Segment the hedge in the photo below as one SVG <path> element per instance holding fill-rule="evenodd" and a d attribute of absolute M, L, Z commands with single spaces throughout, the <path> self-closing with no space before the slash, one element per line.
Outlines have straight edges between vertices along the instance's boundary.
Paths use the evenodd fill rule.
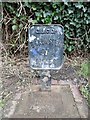
<path fill-rule="evenodd" d="M 15 54 L 19 52 L 27 49 L 28 37 L 28 27 L 33 24 L 60 24 L 64 26 L 64 49 L 66 54 L 70 55 L 72 54 L 77 55 L 84 55 L 90 52 L 89 50 L 90 38 L 90 7 L 89 3 L 85 2 L 55 2 L 49 2 L 47 3 L 43 2 L 39 3 L 31 2 L 22 2 L 14 3 L 6 2 L 4 3 L 3 4 L 3 22 L 2 26 L 3 30 L 3 40 L 5 43 L 7 47 L 10 54 Z"/>

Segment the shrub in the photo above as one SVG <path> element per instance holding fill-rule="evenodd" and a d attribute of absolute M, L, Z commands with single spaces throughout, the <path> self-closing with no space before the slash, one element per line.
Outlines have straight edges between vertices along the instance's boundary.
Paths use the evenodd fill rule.
<path fill-rule="evenodd" d="M 41 3 L 27 2 L 11 3 L 5 2 L 7 3 L 3 3 L 3 14 L 4 12 L 3 19 L 3 29 L 4 39 L 9 42 L 8 47 L 8 48 L 11 53 L 16 53 L 25 47 L 26 48 L 25 46 L 27 46 L 27 32 L 29 25 L 34 24 L 62 24 L 64 27 L 65 39 L 64 37 L 65 42 L 64 47 L 66 53 L 68 54 L 73 53 L 71 54 L 76 54 L 83 55 L 88 53 L 89 52 L 90 34 L 90 8 L 88 3 L 82 2 L 70 2 L 66 3 L 62 2 L 51 2 L 46 3 L 40 2 Z"/>

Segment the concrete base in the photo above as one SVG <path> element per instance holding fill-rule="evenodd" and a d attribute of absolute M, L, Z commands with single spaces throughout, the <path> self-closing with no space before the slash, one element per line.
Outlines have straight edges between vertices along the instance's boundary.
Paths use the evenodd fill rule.
<path fill-rule="evenodd" d="M 16 109 L 14 113 L 11 117 L 16 118 L 81 118 L 81 116 L 80 115 L 75 101 L 69 85 L 55 85 L 51 86 L 51 92 L 47 92 L 47 91 L 40 92 L 39 89 L 40 86 L 38 85 L 34 85 L 33 84 L 32 89 L 30 92 L 26 91 L 27 92 L 23 93 L 21 98 L 19 102 L 16 107 Z"/>

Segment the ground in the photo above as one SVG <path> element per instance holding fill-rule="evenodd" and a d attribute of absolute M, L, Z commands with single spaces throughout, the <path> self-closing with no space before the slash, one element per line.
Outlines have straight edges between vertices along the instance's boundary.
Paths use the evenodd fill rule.
<path fill-rule="evenodd" d="M 87 106 L 85 101 L 79 93 L 78 86 L 79 88 L 80 84 L 88 82 L 86 81 L 88 80 L 78 75 L 78 71 L 80 63 L 84 60 L 80 58 L 72 58 L 72 60 L 65 57 L 64 65 L 63 66 L 61 70 L 57 71 L 53 71 L 51 72 L 52 78 L 52 92 L 48 94 L 48 92 L 41 94 L 43 93 L 38 92 L 36 88 L 35 89 L 36 91 L 34 99 L 36 98 L 39 103 L 39 108 L 38 109 L 38 105 L 34 105 L 33 106 L 31 110 L 32 117 L 38 117 L 38 115 L 34 112 L 33 114 L 33 109 L 37 111 L 37 113 L 42 108 L 45 111 L 42 111 L 41 117 L 49 117 L 51 117 L 46 114 L 50 114 L 51 116 L 52 117 L 57 116 L 55 117 L 59 117 L 61 116 L 58 115 L 62 115 L 61 117 L 87 117 Z M 5 55 L 3 55 L 2 58 L 2 71 L 1 75 L 2 80 L 3 88 L 1 93 L 3 102 L 3 117 L 8 117 L 12 116 L 14 117 L 17 115 L 19 117 L 20 109 L 25 106 L 32 106 L 33 103 L 31 102 L 33 101 L 31 96 L 28 97 L 29 93 L 33 93 L 32 88 L 33 90 L 33 85 L 37 86 L 37 76 L 38 76 L 36 72 L 31 70 L 29 66 L 28 58 L 10 58 Z M 68 106 L 67 99 L 68 98 L 71 100 L 72 106 Z M 62 106 L 63 111 L 63 115 L 62 113 L 60 113 L 62 107 L 58 107 L 57 106 L 59 106 L 53 103 L 58 103 Z M 55 111 L 56 108 L 59 108 L 58 109 L 59 112 L 55 112 L 53 115 L 53 110 Z M 39 98 L 44 102 L 40 105 L 40 104 Z M 51 99 L 55 99 L 52 101 L 51 105 L 49 104 Z M 59 90 L 55 91 L 56 87 L 57 89 L 59 85 Z M 48 99 L 45 98 L 44 94 L 46 94 Z M 45 102 L 47 101 L 46 108 L 45 106 Z M 27 111 L 29 111 L 28 108 L 29 107 L 26 107 Z M 27 103 L 29 103 L 29 99 L 31 100 L 30 104 Z M 24 109 L 24 108 L 23 108 L 22 113 L 23 115 Z M 70 112 L 71 110 L 71 115 L 70 113 L 68 114 L 67 112 Z M 26 115 L 31 114 L 27 112 Z M 65 108 L 67 108 L 66 112 L 65 110 Z M 56 100 L 55 98 L 59 97 Z M 18 108 L 15 106 L 19 106 Z M 15 112 L 15 111 L 19 111 L 19 112 Z M 34 103 L 36 104 L 38 102 Z M 54 98 L 52 97 L 55 96 Z M 64 104 L 67 103 L 66 105 Z M 56 106 L 52 106 L 53 105 L 54 105 Z M 78 110 L 79 112 L 76 111 Z M 54 88 L 53 86 L 54 84 Z M 40 107 L 41 106 L 42 106 L 41 108 Z M 74 114 L 75 112 L 75 116 Z"/>

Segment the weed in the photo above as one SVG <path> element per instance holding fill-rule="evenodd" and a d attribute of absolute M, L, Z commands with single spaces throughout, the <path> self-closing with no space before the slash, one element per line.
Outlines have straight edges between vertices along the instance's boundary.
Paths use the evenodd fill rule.
<path fill-rule="evenodd" d="M 86 98 L 89 108 L 90 108 L 90 83 L 89 82 L 85 85 L 81 85 L 80 87 L 80 91 L 81 93 L 84 97 L 85 98 Z M 90 61 L 88 60 L 86 61 L 85 61 L 81 64 L 79 74 L 80 72 L 80 75 L 84 76 L 86 78 L 90 76 L 89 67 L 90 69 Z"/>
<path fill-rule="evenodd" d="M 4 107 L 4 101 L 2 100 L 0 100 L 0 108 Z"/>
<path fill-rule="evenodd" d="M 90 67 L 90 61 L 88 60 L 86 61 L 85 61 L 81 64 L 79 74 L 84 76 L 85 77 L 89 77 L 90 75 L 89 69 Z"/>
<path fill-rule="evenodd" d="M 87 103 L 90 109 L 90 84 L 88 83 L 85 85 L 80 86 L 80 91 L 81 93 L 84 97 L 85 99 L 86 97 Z"/>

